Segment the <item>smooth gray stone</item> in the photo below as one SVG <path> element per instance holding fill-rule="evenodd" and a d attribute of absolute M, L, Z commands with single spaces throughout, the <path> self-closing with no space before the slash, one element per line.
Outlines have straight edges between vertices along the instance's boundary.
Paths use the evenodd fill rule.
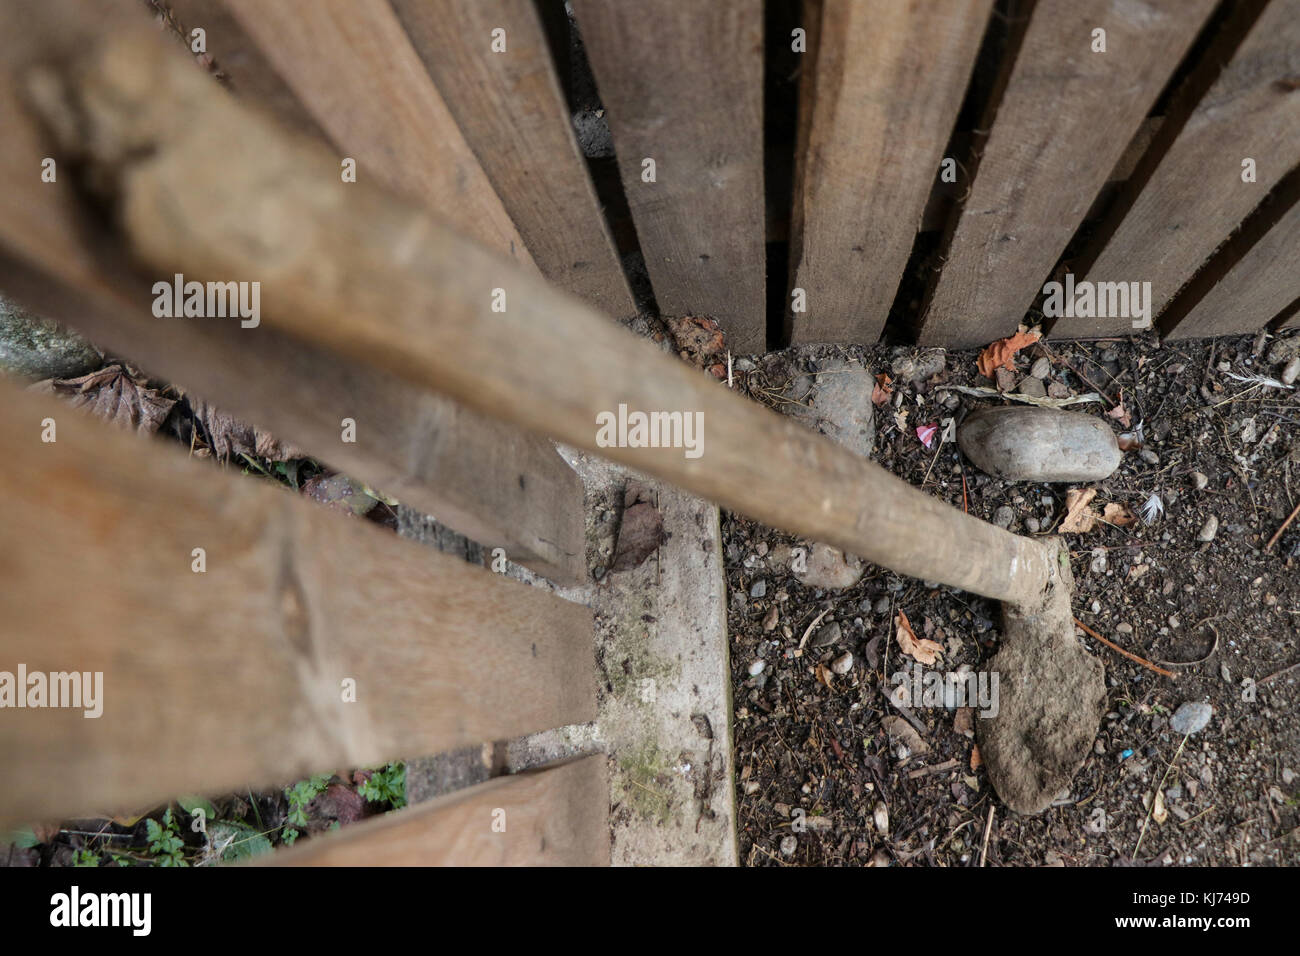
<path fill-rule="evenodd" d="M 969 416 L 959 429 L 958 442 L 963 453 L 982 471 L 1004 479 L 1047 482 L 1074 482 L 1102 480 L 1118 469 L 1122 457 L 1115 436 L 1104 420 L 1083 413 L 1028 406 L 983 408 Z"/>

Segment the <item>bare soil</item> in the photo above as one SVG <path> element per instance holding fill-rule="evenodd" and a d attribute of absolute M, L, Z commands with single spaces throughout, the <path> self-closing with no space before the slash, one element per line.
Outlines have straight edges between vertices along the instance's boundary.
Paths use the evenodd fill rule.
<path fill-rule="evenodd" d="M 898 713 L 886 699 L 901 657 L 891 621 L 902 610 L 918 633 L 945 647 L 938 669 L 979 668 L 999 647 L 999 606 L 992 601 L 869 566 L 859 582 L 843 591 L 808 588 L 765 557 L 780 545 L 809 545 L 735 515 L 723 514 L 733 680 L 740 860 L 749 865 L 1295 865 L 1300 859 L 1300 720 L 1296 712 L 1298 665 L 1300 518 L 1266 549 L 1300 498 L 1300 392 L 1231 377 L 1278 376 L 1286 339 L 1251 337 L 1159 345 L 1153 338 L 1031 345 L 1016 359 L 1020 378 L 1036 358 L 1048 357 L 1053 381 L 1075 393 L 1099 392 L 1104 401 L 1072 407 L 1107 418 L 1116 433 L 1141 431 L 1146 457 L 1135 447 L 1112 476 L 1096 484 L 1095 508 L 1120 502 L 1136 513 L 1156 494 L 1164 513 L 1123 527 L 1101 523 L 1091 532 L 1067 535 L 1076 587 L 1074 614 L 1087 627 L 1176 676 L 1165 677 L 1077 632 L 1106 668 L 1107 708 L 1090 757 L 1052 808 L 1034 817 L 1011 814 L 992 791 L 969 732 L 969 715 L 939 707 L 918 710 L 924 753 L 891 742 L 882 720 Z M 895 380 L 893 398 L 877 410 L 874 461 L 917 486 L 987 520 L 1005 505 L 1017 533 L 1054 534 L 1065 513 L 1066 485 L 1005 482 L 978 472 L 950 442 L 925 449 L 914 430 L 990 402 L 940 390 L 943 385 L 992 386 L 979 372 L 974 351 L 948 353 L 942 373 L 913 384 Z M 821 361 L 849 357 L 878 373 L 917 351 L 881 346 L 800 349 L 768 355 L 737 375 L 735 385 L 762 402 L 787 411 Z M 1185 701 L 1208 701 L 1215 711 L 1207 729 L 1187 737 L 1170 729 L 1170 715 Z M 797 652 L 804 631 L 822 613 L 842 629 L 837 645 Z M 827 673 L 846 650 L 854 656 L 849 674 Z M 1198 541 L 1211 516 L 1219 523 L 1212 541 Z M 749 666 L 761 658 L 766 667 L 753 677 Z"/>

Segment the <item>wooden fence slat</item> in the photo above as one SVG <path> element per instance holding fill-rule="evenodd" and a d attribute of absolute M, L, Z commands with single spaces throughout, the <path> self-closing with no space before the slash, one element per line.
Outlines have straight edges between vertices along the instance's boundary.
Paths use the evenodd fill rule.
<path fill-rule="evenodd" d="M 259 274 L 267 297 L 280 303 L 270 322 L 287 333 L 450 395 L 478 409 L 653 474 L 766 523 L 828 543 L 901 572 L 1018 604 L 1037 601 L 1057 562 L 1053 549 L 964 514 L 806 428 L 727 389 L 528 271 L 514 267 L 376 187 L 356 184 L 357 205 L 343 210 L 323 181 L 335 158 L 310 142 L 289 140 L 266 119 L 224 97 L 151 36 L 108 34 L 86 43 L 67 76 L 83 105 L 74 134 L 95 146 L 91 168 L 118 175 L 113 240 L 164 273 L 179 268 L 210 275 Z M 684 430 L 654 444 L 614 440 L 608 416 L 678 412 Z M 512 307 L 497 313 L 481 290 L 505 281 Z M 265 255 L 267 229 L 277 230 L 277 256 Z M 121 155 L 122 146 L 142 143 L 151 148 Z"/>
<path fill-rule="evenodd" d="M 451 226 L 520 262 L 532 264 L 532 258 L 441 97 L 387 0 L 224 0 L 228 8 L 335 143 L 358 161 L 358 179 L 373 174 L 381 184 L 419 200 Z"/>
<path fill-rule="evenodd" d="M 919 339 L 921 344 L 959 348 L 983 344 L 1014 332 L 1144 118 L 1215 5 L 1214 0 L 1155 0 L 1141 4 L 1100 0 L 1042 0 L 1036 5 L 946 257 L 927 307 Z M 1106 53 L 1092 52 L 1093 29 L 1105 29 Z"/>
<path fill-rule="evenodd" d="M 495 779 L 322 836 L 295 847 L 258 858 L 257 865 L 282 866 L 608 866 L 610 857 L 609 808 L 606 756 L 595 755 L 550 768 Z"/>
<path fill-rule="evenodd" d="M 1300 75 L 1300 0 L 1273 0 L 1262 12 L 1213 86 L 1201 99 L 1086 277 L 1091 281 L 1150 281 L 1153 319 L 1282 177 L 1300 162 L 1300 97 L 1293 92 L 1295 76 Z M 1124 318 L 1062 318 L 1052 330 L 1056 336 L 1078 337 L 1131 333 L 1131 322 Z M 1255 159 L 1257 183 L 1243 183 L 1243 159 Z"/>
<path fill-rule="evenodd" d="M 9 821 L 125 809 L 184 792 L 216 792 L 281 782 L 325 769 L 367 765 L 595 719 L 593 624 L 589 609 L 406 541 L 366 522 L 328 511 L 282 488 L 187 459 L 186 451 L 119 431 L 56 399 L 5 385 L 0 410 L 0 495 L 9 503 L 0 532 L 0 655 L 8 672 L 102 672 L 102 716 L 88 720 L 81 709 L 6 709 L 0 722 L 0 759 L 9 770 L 0 793 L 0 815 Z M 44 419 L 56 421 L 56 442 L 42 442 Z M 355 680 L 355 702 L 345 702 L 343 681 Z M 202 574 L 193 570 L 197 547 L 204 549 Z"/>
<path fill-rule="evenodd" d="M 810 57 L 802 75 L 801 116 L 792 225 L 791 288 L 805 290 L 807 312 L 792 314 L 792 341 L 875 343 L 888 317 L 967 84 L 992 6 L 992 0 L 911 0 L 823 0 L 804 7 Z"/>
<path fill-rule="evenodd" d="M 1164 337 L 1173 340 L 1255 331 L 1271 321 L 1300 296 L 1300 204 L 1292 206 L 1283 216 L 1191 309 Z"/>
<path fill-rule="evenodd" d="M 295 129 L 328 141 L 328 136 L 311 115 L 230 13 L 222 0 L 167 0 L 177 27 L 189 42 L 191 31 L 199 27 L 204 31 L 207 54 L 212 58 L 225 83 L 237 94 L 268 109 L 278 120 Z"/>
<path fill-rule="evenodd" d="M 613 136 L 620 171 L 659 310 L 666 316 L 708 315 L 720 322 L 734 354 L 764 352 L 766 332 L 762 109 L 763 87 L 763 11 L 759 0 L 716 0 L 698 4 L 667 0 L 577 0 L 573 5 Z M 654 160 L 655 182 L 642 181 L 645 159 Z"/>
<path fill-rule="evenodd" d="M 626 319 L 636 314 L 636 307 L 577 141 L 539 16 L 531 0 L 392 0 L 395 11 L 543 275 L 613 316 Z M 504 29 L 505 51 L 492 51 L 494 29 Z"/>
<path fill-rule="evenodd" d="M 582 482 L 547 441 L 474 412 L 435 393 L 343 360 L 263 326 L 249 330 L 212 320 L 158 320 L 151 315 L 149 286 L 113 246 L 91 250 L 82 241 L 93 231 L 77 220 L 75 187 L 65 168 L 56 184 L 0 191 L 0 267 L 8 290 L 38 312 L 82 330 L 94 341 L 291 442 L 324 461 L 413 506 L 433 514 L 476 541 L 505 548 L 509 558 L 563 584 L 587 580 Z M 35 182 L 42 158 L 57 153 L 30 122 L 11 82 L 0 75 L 0 113 L 7 118 L 0 167 L 10 183 Z M 343 442 L 341 424 L 346 417 L 356 421 L 356 442 Z M 128 25 L 142 19 L 133 4 L 104 9 L 125 12 Z M 208 38 L 224 42 L 215 30 Z"/>

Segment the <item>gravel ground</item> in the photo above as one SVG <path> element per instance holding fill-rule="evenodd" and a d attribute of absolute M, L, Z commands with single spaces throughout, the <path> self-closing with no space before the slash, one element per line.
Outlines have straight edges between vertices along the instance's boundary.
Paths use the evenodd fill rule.
<path fill-rule="evenodd" d="M 1300 724 L 1295 707 L 1300 657 L 1298 644 L 1300 519 L 1266 548 L 1300 498 L 1300 392 L 1250 381 L 1250 376 L 1278 376 L 1300 345 L 1295 334 L 1158 345 L 1154 338 L 1032 345 L 1017 355 L 1017 372 L 1000 383 L 1010 390 L 1034 369 L 1051 395 L 1100 393 L 1102 401 L 1072 407 L 1098 416 L 1134 444 L 1113 476 L 1095 483 L 1094 509 L 1121 504 L 1120 519 L 1068 537 L 1076 586 L 1075 615 L 1092 630 L 1175 676 L 1166 677 L 1078 633 L 1106 667 L 1109 702 L 1090 757 L 1052 808 L 1034 818 L 1011 814 L 993 794 L 972 739 L 970 711 L 932 707 L 914 711 L 917 727 L 900 720 L 886 698 L 902 658 L 892 621 L 903 611 L 917 634 L 943 647 L 937 669 L 978 668 L 999 646 L 998 604 L 867 564 L 854 584 L 852 565 L 837 582 L 791 571 L 792 549 L 813 546 L 731 514 L 723 519 L 736 725 L 737 808 L 741 861 L 751 865 L 1279 865 L 1300 863 Z M 848 359 L 893 376 L 893 393 L 876 412 L 874 461 L 959 508 L 1024 534 L 1056 534 L 1071 485 L 1006 482 L 980 473 L 948 442 L 924 448 L 915 427 L 963 416 L 993 400 L 943 391 L 943 385 L 992 386 L 976 369 L 977 351 L 939 355 L 894 348 L 813 347 L 741 362 L 735 385 L 766 404 L 798 415 L 818 372 Z M 1171 715 L 1185 702 L 1208 702 L 1214 710 L 1208 727 L 1187 737 L 1171 728 Z M 1121 526 L 1146 507 L 1160 511 Z"/>

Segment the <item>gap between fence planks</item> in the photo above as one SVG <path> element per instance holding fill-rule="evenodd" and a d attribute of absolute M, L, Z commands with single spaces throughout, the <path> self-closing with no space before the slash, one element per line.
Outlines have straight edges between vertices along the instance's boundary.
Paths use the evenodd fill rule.
<path fill-rule="evenodd" d="M 436 215 L 474 239 L 523 263 L 532 264 L 531 256 L 442 99 L 387 0 L 224 0 L 226 6 L 340 149 L 357 160 L 359 179 L 373 175 L 381 184 L 419 200 Z"/>
<path fill-rule="evenodd" d="M 1151 282 L 1151 311 L 1154 319 L 1217 248 L 1295 164 L 1300 154 L 1300 94 L 1294 86 L 1300 71 L 1300 0 L 1272 0 L 1256 21 L 1217 80 L 1204 95 L 1086 276 L 1092 282 Z M 1130 318 L 1062 318 L 1051 330 L 1058 337 L 1109 335 L 1132 332 Z M 1257 183 L 1242 182 L 1242 160 L 1248 157 L 1256 161 Z"/>
<path fill-rule="evenodd" d="M 531 0 L 391 0 L 397 15 L 543 275 L 612 316 L 627 319 L 637 314 L 632 296 L 578 144 L 539 16 Z M 502 53 L 491 49 L 496 28 L 504 31 Z"/>
<path fill-rule="evenodd" d="M 179 39 L 189 50 L 192 43 L 192 31 L 198 27 L 204 31 L 206 51 L 228 88 L 265 108 L 283 123 L 299 131 L 328 142 L 329 138 L 231 14 L 222 0 L 166 0 L 166 6 L 171 9 L 173 22 L 182 35 Z"/>
<path fill-rule="evenodd" d="M 1141 3 L 1117 3 L 1112 0 L 1039 0 L 1035 7 L 970 190 L 923 319 L 919 344 L 957 348 L 977 346 L 1013 333 L 1033 303 L 1086 213 L 1215 4 L 1214 0 L 1153 0 Z M 1106 30 L 1106 53 L 1092 52 L 1092 29 Z"/>
<path fill-rule="evenodd" d="M 1300 296 L 1300 205 L 1296 198 L 1300 190 L 1299 170 L 1288 177 L 1292 184 L 1280 201 L 1290 203 L 1289 209 L 1217 281 L 1208 287 L 1186 314 L 1165 332 L 1164 339 L 1173 340 L 1256 331 L 1278 317 Z M 1218 262 L 1217 255 L 1210 266 L 1189 283 L 1166 314 L 1169 319 L 1180 309 L 1181 297 L 1197 292 L 1203 278 Z"/>
<path fill-rule="evenodd" d="M 874 343 L 880 336 L 902 277 L 992 9 L 992 0 L 918 0 L 819 0 L 804 7 L 809 46 L 800 89 L 801 116 L 792 220 L 791 288 L 805 291 L 807 312 L 791 313 L 791 296 L 785 300 L 793 342 Z"/>
<path fill-rule="evenodd" d="M 362 520 L 334 513 L 272 484 L 188 459 L 184 450 L 119 431 L 60 401 L 4 384 L 0 413 L 0 495 L 11 504 L 0 528 L 0 651 L 5 671 L 102 673 L 102 717 L 86 719 L 81 709 L 6 709 L 0 724 L 0 759 L 9 770 L 0 793 L 0 816 L 10 822 L 137 809 L 180 792 L 213 793 L 274 784 L 337 767 L 364 766 L 595 719 L 593 624 L 589 609 L 409 542 Z M 355 680 L 355 703 L 343 701 L 343 680 Z M 56 442 L 42 441 L 46 418 L 56 422 Z M 195 548 L 203 548 L 204 572 L 194 571 Z"/>
<path fill-rule="evenodd" d="M 611 130 L 624 188 L 660 313 L 667 316 L 708 315 L 720 322 L 733 354 L 765 352 L 766 331 L 763 157 L 763 12 L 760 0 L 711 0 L 707 3 L 682 3 L 677 0 L 574 0 L 577 21 Z M 655 182 L 642 181 L 646 158 L 655 161 Z"/>
<path fill-rule="evenodd" d="M 608 866 L 610 861 L 609 804 L 606 757 L 595 755 L 556 766 L 496 779 L 329 833 L 295 847 L 258 858 L 255 865 L 276 866 Z"/>
<path fill-rule="evenodd" d="M 265 320 L 290 334 L 453 396 L 479 409 L 659 476 L 773 526 L 828 542 L 895 570 L 1018 604 L 1038 603 L 1055 572 L 1048 547 L 969 517 L 799 425 L 734 393 L 596 313 L 573 297 L 476 246 L 380 190 L 358 183 L 357 204 L 343 211 L 321 179 L 333 170 L 334 157 L 309 143 L 287 141 L 268 121 L 222 94 L 150 35 L 107 35 L 64 69 L 93 168 L 113 177 L 121 242 L 164 273 L 180 267 L 208 275 L 260 274 L 264 292 L 282 306 Z M 598 439 L 598 414 L 618 412 L 620 404 L 641 412 L 677 410 L 702 417 L 707 426 L 701 457 L 687 458 L 682 447 L 611 446 Z M 512 305 L 504 312 L 492 312 L 490 289 L 507 287 Z M 123 155 L 119 144 L 148 144 Z"/>
<path fill-rule="evenodd" d="M 112 240 L 92 249 L 93 226 L 79 216 L 72 171 L 64 165 L 57 183 L 0 192 L 0 264 L 7 290 L 38 312 L 78 328 L 99 344 L 305 449 L 308 453 L 413 506 L 433 514 L 476 541 L 505 548 L 509 558 L 565 585 L 586 580 L 583 484 L 547 441 L 486 417 L 436 394 L 289 339 L 264 324 L 253 330 L 211 320 L 158 320 L 151 315 L 149 281 L 137 275 Z M 0 76 L 0 110 L 7 118 L 0 164 L 7 182 L 35 182 L 42 158 L 56 152 L 30 123 L 10 81 Z M 121 4 L 104 8 L 129 26 L 145 20 L 135 9 Z M 356 443 L 342 442 L 342 419 L 356 421 Z M 71 47 L 77 35 L 74 18 L 63 28 Z M 343 188 L 341 199 L 350 204 L 351 193 Z M 208 39 L 225 42 L 214 29 Z"/>

